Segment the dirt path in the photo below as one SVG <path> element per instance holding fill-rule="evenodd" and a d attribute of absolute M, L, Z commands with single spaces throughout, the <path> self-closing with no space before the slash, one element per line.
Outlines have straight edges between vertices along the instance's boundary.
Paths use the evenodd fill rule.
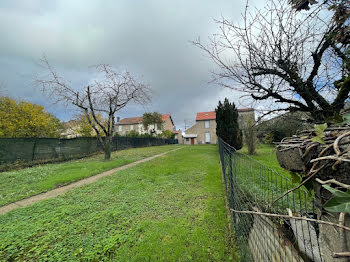
<path fill-rule="evenodd" d="M 75 188 L 81 187 L 81 186 L 90 184 L 104 177 L 109 176 L 117 172 L 151 160 L 162 156 L 168 153 L 181 149 L 180 147 L 176 149 L 172 150 L 142 159 L 120 167 L 109 170 L 104 172 L 72 183 L 65 186 L 60 187 L 47 192 L 43 193 L 24 199 L 15 202 L 4 206 L 0 207 L 0 215 L 4 214 L 18 208 L 24 207 L 28 206 L 45 199 L 53 198 Z"/>

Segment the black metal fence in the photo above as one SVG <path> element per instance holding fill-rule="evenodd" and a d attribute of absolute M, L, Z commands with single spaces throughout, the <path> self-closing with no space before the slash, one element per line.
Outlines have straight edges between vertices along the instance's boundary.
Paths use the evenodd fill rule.
<path fill-rule="evenodd" d="M 323 261 L 320 246 L 318 240 L 318 225 L 308 221 L 277 217 L 273 217 L 261 215 L 261 213 L 278 214 L 290 216 L 291 215 L 301 217 L 316 218 L 314 200 L 307 190 L 301 188 L 293 191 L 277 201 L 278 197 L 296 186 L 290 179 L 272 170 L 246 155 L 238 152 L 232 147 L 226 143 L 221 139 L 219 139 L 219 149 L 224 182 L 229 208 L 231 213 L 236 235 L 236 242 L 241 254 L 241 261 Z M 248 210 L 250 213 L 241 213 Z"/>
<path fill-rule="evenodd" d="M 97 138 L 85 137 L 81 137 L 79 138 L 68 139 L 48 138 L 0 138 L 0 164 L 12 163 L 17 161 L 26 162 L 43 162 L 47 160 L 64 160 L 78 158 L 92 154 L 101 150 L 100 144 Z M 113 151 L 131 148 L 153 146 L 172 144 L 177 144 L 177 140 L 173 139 L 164 139 L 149 137 L 113 137 L 113 142 L 112 149 Z"/>

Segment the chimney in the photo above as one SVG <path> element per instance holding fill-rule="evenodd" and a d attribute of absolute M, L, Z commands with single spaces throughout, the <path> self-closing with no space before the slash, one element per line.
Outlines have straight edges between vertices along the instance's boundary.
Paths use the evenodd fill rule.
<path fill-rule="evenodd" d="M 118 115 L 117 120 L 117 124 L 120 120 L 120 117 Z"/>

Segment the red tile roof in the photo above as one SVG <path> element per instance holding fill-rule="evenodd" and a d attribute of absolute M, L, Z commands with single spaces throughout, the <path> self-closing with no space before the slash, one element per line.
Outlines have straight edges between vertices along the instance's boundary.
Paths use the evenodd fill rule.
<path fill-rule="evenodd" d="M 242 109 L 238 109 L 238 112 L 245 112 L 254 111 L 254 109 L 252 108 L 244 108 Z"/>
<path fill-rule="evenodd" d="M 214 120 L 216 119 L 216 115 L 215 111 L 210 111 L 212 112 L 198 112 L 197 114 L 196 121 L 203 120 Z"/>
<path fill-rule="evenodd" d="M 196 121 L 205 120 L 214 120 L 216 119 L 216 115 L 215 111 L 211 111 L 209 112 L 198 112 L 196 117 Z M 247 112 L 254 111 L 254 109 L 252 108 L 245 108 L 243 109 L 238 109 L 238 112 Z"/>
<path fill-rule="evenodd" d="M 125 124 L 123 125 L 130 124 L 137 124 L 142 123 L 142 117 L 133 117 L 129 118 L 125 118 L 120 120 L 117 124 Z"/>
<path fill-rule="evenodd" d="M 164 123 L 169 116 L 170 118 L 170 114 L 163 114 L 162 116 L 162 120 Z"/>
<path fill-rule="evenodd" d="M 120 120 L 117 124 L 127 125 L 130 124 L 138 124 L 142 123 L 143 117 L 132 117 L 130 118 L 124 118 Z M 169 114 L 166 114 L 162 115 L 162 121 L 165 122 L 167 118 L 171 117 L 171 115 Z"/>

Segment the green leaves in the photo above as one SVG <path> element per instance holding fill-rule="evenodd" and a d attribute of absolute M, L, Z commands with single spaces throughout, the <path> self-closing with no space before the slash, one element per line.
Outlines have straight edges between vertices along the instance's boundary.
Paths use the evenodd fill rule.
<path fill-rule="evenodd" d="M 289 173 L 292 181 L 295 184 L 299 184 L 303 182 L 303 180 L 308 179 L 306 178 L 301 176 L 299 173 L 290 171 Z M 304 188 L 307 190 L 309 198 L 310 197 L 313 195 L 314 192 L 313 189 L 312 181 L 310 180 L 304 184 Z"/>
<path fill-rule="evenodd" d="M 162 125 L 163 123 L 162 116 L 161 114 L 157 112 L 152 112 L 154 113 L 144 113 L 143 115 L 142 122 L 145 129 L 147 130 L 150 125 L 154 125 L 153 126 L 155 129 L 156 127 L 160 130 L 162 130 Z"/>
<path fill-rule="evenodd" d="M 326 120 L 326 122 L 331 123 L 337 124 L 340 125 L 349 124 L 350 122 L 350 113 L 348 112 L 347 114 L 341 115 L 337 113 L 333 114 L 335 115 L 331 117 Z"/>
<path fill-rule="evenodd" d="M 301 176 L 297 173 L 295 172 L 290 171 L 289 174 L 290 172 L 292 182 L 296 184 L 300 184 L 302 180 Z"/>
<path fill-rule="evenodd" d="M 312 138 L 313 143 L 314 142 L 317 142 L 321 144 L 325 144 L 324 139 L 323 141 L 324 135 L 324 133 L 323 133 L 327 127 L 327 125 L 325 122 L 324 124 L 314 125 L 316 136 Z"/>
<path fill-rule="evenodd" d="M 331 192 L 334 196 L 339 197 L 350 197 L 350 193 L 348 192 L 344 192 L 333 188 L 327 185 L 323 185 L 324 188 Z"/>
<path fill-rule="evenodd" d="M 324 136 L 323 133 L 327 127 L 327 125 L 325 122 L 324 124 L 314 125 L 315 131 L 317 136 Z"/>
<path fill-rule="evenodd" d="M 43 106 L 23 101 L 19 101 L 19 102 L 8 97 L 2 96 L 0 99 L 0 137 L 59 137 L 62 131 L 63 127 L 58 118 L 51 114 L 45 111 Z"/>
<path fill-rule="evenodd" d="M 341 123 L 345 120 L 344 119 L 339 113 L 335 112 L 333 116 L 328 118 L 327 120 L 326 118 L 326 122 L 333 123 Z"/>
<path fill-rule="evenodd" d="M 335 189 L 327 185 L 322 186 L 333 194 L 333 197 L 324 204 L 325 211 L 326 210 L 330 212 L 339 212 L 350 213 L 350 192 L 349 190 L 345 192 Z"/>

